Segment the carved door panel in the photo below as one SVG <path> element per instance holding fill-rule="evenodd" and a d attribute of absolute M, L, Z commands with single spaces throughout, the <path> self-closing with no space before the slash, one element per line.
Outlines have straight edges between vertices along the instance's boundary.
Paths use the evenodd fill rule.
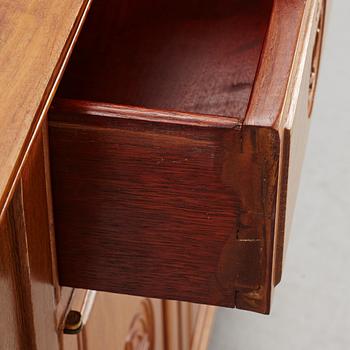
<path fill-rule="evenodd" d="M 81 307 L 82 321 L 82 330 L 76 335 L 64 334 L 64 349 L 94 350 L 98 349 L 109 350 L 164 350 L 162 301 L 152 299 L 98 292 L 94 298 L 94 301 L 83 302 Z M 71 305 L 71 310 L 78 308 Z M 89 308 L 88 314 L 84 309 Z"/>

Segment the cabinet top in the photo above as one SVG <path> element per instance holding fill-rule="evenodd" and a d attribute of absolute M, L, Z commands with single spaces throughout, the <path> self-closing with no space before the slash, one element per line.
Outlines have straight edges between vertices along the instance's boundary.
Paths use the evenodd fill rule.
<path fill-rule="evenodd" d="M 3 209 L 14 179 L 20 167 L 31 140 L 48 107 L 80 27 L 91 1 L 87 0 L 1 0 L 0 5 L 1 20 L 0 25 L 0 121 L 0 214 Z"/>

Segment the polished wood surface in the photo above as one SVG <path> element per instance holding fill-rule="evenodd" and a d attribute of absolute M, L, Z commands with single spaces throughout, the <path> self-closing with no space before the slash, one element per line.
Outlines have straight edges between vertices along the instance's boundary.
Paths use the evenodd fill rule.
<path fill-rule="evenodd" d="M 84 31 L 78 40 L 91 0 L 40 1 L 6 0 L 0 3 L 1 21 L 0 85 L 1 89 L 0 143 L 0 349 L 70 350 L 95 349 L 204 350 L 208 343 L 214 308 L 185 302 L 149 299 L 153 296 L 229 306 L 265 313 L 269 312 L 272 288 L 281 278 L 283 254 L 290 228 L 317 77 L 322 35 L 324 0 L 201 1 L 95 1 Z M 76 336 L 63 334 L 71 308 L 79 308 L 84 316 L 82 331 Z M 49 146 L 46 114 L 76 41 L 77 47 L 51 112 Z M 140 295 L 136 297 L 74 289 L 78 287 Z M 53 204 L 51 197 L 50 159 L 52 163 Z"/>
<path fill-rule="evenodd" d="M 288 84 L 294 58 L 298 53 L 296 48 L 299 37 L 301 24 L 303 16 L 308 14 L 303 11 L 318 0 L 275 0 L 267 34 L 263 49 L 261 55 L 260 63 L 256 77 L 249 106 L 245 120 L 245 125 L 253 125 L 265 127 L 273 127 L 277 129 L 283 124 L 281 112 Z"/>
<path fill-rule="evenodd" d="M 58 349 L 58 342 L 56 329 L 55 306 L 55 293 L 52 281 L 53 277 L 51 265 L 51 250 L 48 221 L 47 193 L 46 195 L 44 156 L 42 131 L 40 132 L 29 150 L 29 156 L 22 170 L 20 179 L 10 203 L 0 224 L 1 246 L 0 256 L 1 262 L 1 281 L 0 285 L 1 297 L 1 303 L 4 302 L 0 319 L 1 328 L 0 349 Z"/>
<path fill-rule="evenodd" d="M 58 349 L 56 316 L 55 312 L 56 302 L 55 295 L 54 274 L 52 263 L 52 249 L 54 248 L 51 241 L 54 237 L 49 234 L 49 209 L 45 178 L 46 175 L 44 146 L 45 147 L 47 129 L 45 128 L 38 135 L 31 149 L 21 174 L 22 194 L 26 236 L 26 255 L 28 260 L 31 300 L 29 305 L 32 305 L 33 321 L 35 332 L 36 348 L 41 349 Z"/>
<path fill-rule="evenodd" d="M 0 26 L 2 35 L 0 61 L 2 69 L 0 75 L 0 84 L 2 88 L 0 122 L 1 137 L 0 146 L 0 292 L 0 349 L 50 350 L 70 348 L 63 336 L 62 325 L 74 295 L 74 289 L 59 286 L 57 277 L 53 218 L 50 188 L 50 175 L 46 128 L 46 113 L 87 12 L 90 1 L 54 1 L 49 3 L 31 0 L 26 2 L 20 1 L 5 1 L 0 4 L 2 19 Z M 105 341 L 114 349 L 113 339 L 122 335 L 108 321 L 118 322 L 120 328 L 126 327 L 125 318 L 135 318 L 133 302 L 125 302 L 129 297 L 114 295 L 107 298 L 100 294 L 93 316 L 94 326 L 85 327 L 84 334 L 89 349 L 96 349 L 101 343 L 99 331 L 104 328 L 106 335 Z M 156 316 L 155 331 L 152 349 L 163 349 L 163 339 L 160 301 L 152 301 L 156 306 L 154 312 Z M 139 348 L 131 327 L 126 339 L 127 349 Z M 122 307 L 124 312 L 120 317 L 119 312 Z M 132 298 L 140 301 L 144 298 Z"/>
<path fill-rule="evenodd" d="M 90 1 L 86 0 L 55 0 L 49 1 L 27 0 L 2 0 L 0 4 L 1 19 L 0 24 L 1 39 L 0 62 L 0 87 L 1 91 L 0 100 L 0 128 L 1 132 L 0 145 L 0 215 L 4 212 L 5 203 L 9 201 L 15 188 L 14 184 L 28 147 L 36 133 L 52 98 L 75 40 Z"/>
<path fill-rule="evenodd" d="M 209 341 L 214 320 L 215 310 L 214 306 L 201 306 L 198 312 L 198 315 L 196 323 L 196 328 L 194 329 L 193 336 L 191 340 L 191 350 L 206 350 L 208 347 Z"/>
<path fill-rule="evenodd" d="M 122 118 L 116 109 L 114 117 L 107 117 L 82 114 L 62 114 L 58 111 L 51 114 L 50 141 L 54 206 L 60 280 L 63 285 L 163 298 L 244 308 L 263 311 L 269 306 L 269 285 L 265 284 L 271 254 L 266 254 L 273 239 L 267 236 L 269 231 L 263 237 L 264 225 L 271 228 L 277 177 L 278 141 L 269 130 L 246 128 L 242 133 L 240 129 L 184 126 L 164 123 L 155 123 Z M 254 213 L 270 213 L 258 215 L 240 212 L 243 203 Z M 248 291 L 260 288 L 261 294 L 251 299 Z M 267 182 L 261 176 L 261 171 L 265 171 Z"/>
<path fill-rule="evenodd" d="M 163 301 L 164 316 L 165 348 L 168 350 L 203 350 L 207 349 L 212 328 L 212 323 L 214 319 L 215 312 L 215 308 L 210 306 L 184 302 L 172 301 L 166 300 L 168 301 Z"/>
<path fill-rule="evenodd" d="M 101 64 L 101 55 L 107 52 L 113 57 L 125 48 L 125 37 L 136 20 L 126 9 L 117 28 L 122 34 L 110 37 L 109 19 L 97 5 L 85 31 L 87 39 L 93 32 L 97 41 L 85 42 L 78 48 L 59 92 L 65 99 L 57 99 L 51 112 L 50 141 L 56 226 L 58 231 L 58 259 L 60 280 L 63 285 L 242 308 L 265 313 L 269 312 L 272 285 L 277 283 L 281 268 L 281 238 L 283 234 L 280 224 L 283 208 L 279 205 L 281 181 L 280 165 L 283 159 L 283 129 L 285 116 L 280 110 L 289 96 L 301 92 L 289 82 L 294 62 L 302 58 L 305 41 L 312 52 L 315 41 L 315 32 L 306 38 L 303 23 L 312 23 L 319 18 L 319 12 L 313 10 L 321 4 L 316 0 L 288 2 L 277 0 L 274 4 L 246 116 L 242 118 L 240 106 L 232 104 L 228 115 L 203 104 L 197 111 L 177 99 L 177 88 L 170 90 L 164 85 L 160 93 L 155 93 L 159 84 L 168 84 L 168 78 L 153 67 L 154 62 L 164 63 L 167 70 L 168 58 L 183 59 L 173 67 L 179 69 L 176 79 L 196 93 L 200 86 L 192 83 L 191 75 L 183 73 L 181 68 L 192 62 L 192 55 L 177 56 L 174 52 L 180 52 L 177 27 L 178 14 L 175 10 L 171 41 L 167 30 L 159 40 L 148 39 L 148 32 L 137 29 L 137 34 L 145 39 L 141 46 L 148 55 L 146 71 L 139 80 L 131 79 L 134 67 L 138 73 L 138 58 L 130 63 L 121 56 L 122 73 L 114 70 L 112 62 Z M 218 85 L 222 83 L 219 66 L 211 65 L 212 70 L 193 71 L 200 79 L 218 74 Z M 243 56 L 237 56 L 242 71 L 252 63 L 253 51 L 243 50 Z M 249 6 L 245 5 L 237 21 L 239 31 L 249 16 L 244 15 Z M 202 55 L 204 64 L 213 51 L 204 45 Z M 218 41 L 227 40 L 227 36 L 213 27 Z M 134 107 L 120 105 L 133 94 Z M 301 68 L 310 72 L 311 62 L 302 60 Z M 196 22 L 207 19 L 203 13 L 194 12 Z M 233 89 L 230 94 L 249 103 Z M 226 3 L 222 2 L 227 18 L 231 16 Z M 265 1 L 263 14 L 268 15 L 269 3 Z M 100 42 L 95 53 L 87 48 Z M 218 62 L 224 50 L 217 47 Z M 170 108 L 178 111 L 166 111 L 169 101 L 174 104 Z M 189 39 L 180 39 L 193 41 L 192 33 L 189 29 Z M 306 73 L 303 84 L 310 84 Z M 244 37 L 249 48 L 249 35 Z M 238 66 L 233 64 L 231 68 L 234 72 Z M 132 47 L 134 40 L 127 43 Z M 78 97 L 85 100 L 70 99 Z"/>
<path fill-rule="evenodd" d="M 76 335 L 72 334 L 68 334 L 64 335 L 64 350 L 93 350 L 97 349 L 112 350 L 116 349 L 127 350 L 161 350 L 166 349 L 163 329 L 164 325 L 163 314 L 163 302 L 159 300 L 117 295 L 106 293 L 97 293 L 91 305 L 87 306 L 88 291 L 79 290 L 75 294 L 70 308 L 80 312 L 83 316 L 83 325 L 81 330 Z"/>
<path fill-rule="evenodd" d="M 26 320 L 22 314 L 24 308 L 28 311 L 26 305 L 28 298 L 26 292 L 29 288 L 28 278 L 24 278 L 22 283 L 21 279 L 23 271 L 17 267 L 18 261 L 18 257 L 26 253 L 18 245 L 16 239 L 18 229 L 23 232 L 23 213 L 21 213 L 21 187 L 15 193 L 15 195 L 10 204 L 8 209 L 0 222 L 0 233 L 1 237 L 0 254 L 0 292 L 1 296 L 0 301 L 1 312 L 0 323 L 0 330 L 1 334 L 0 341 L 0 349 L 21 349 L 25 347 L 32 349 L 32 334 L 30 334 L 32 329 L 28 331 L 25 328 L 25 323 L 32 324 L 31 314 L 30 309 L 27 315 L 30 318 Z M 20 285 L 23 289 L 24 295 L 21 294 Z M 20 211 L 19 215 L 16 213 Z"/>
<path fill-rule="evenodd" d="M 81 321 L 82 327 L 74 334 L 63 334 L 63 350 L 69 350 L 109 349 L 140 350 L 203 350 L 207 348 L 212 324 L 214 317 L 215 308 L 209 306 L 176 301 L 160 300 L 107 293 L 76 289 L 73 294 L 72 299 L 67 310 L 77 312 L 81 315 Z"/>
<path fill-rule="evenodd" d="M 15 255 L 14 260 L 5 268 L 4 281 L 8 280 L 12 265 L 17 266 L 14 273 L 18 281 L 4 293 L 1 289 L 1 295 L 13 294 L 13 303 L 15 309 L 10 316 L 4 311 L 0 317 L 1 329 L 0 348 L 9 349 L 54 349 L 58 348 L 58 340 L 56 314 L 56 302 L 61 302 L 55 267 L 55 251 L 49 186 L 47 141 L 45 127 L 46 114 L 85 17 L 91 1 L 55 1 L 47 2 L 34 0 L 28 1 L 4 1 L 0 4 L 1 19 L 0 24 L 1 39 L 0 62 L 1 109 L 0 116 L 0 216 L 1 242 L 6 242 L 7 222 L 15 200 L 23 208 L 23 214 L 17 212 L 16 217 L 10 220 L 19 220 L 24 215 L 23 229 L 17 229 L 10 234 L 15 245 L 5 246 L 8 251 L 1 252 L 1 258 Z M 10 322 L 17 317 L 22 319 L 19 326 Z M 11 302 L 4 297 L 4 301 L 11 310 Z M 16 329 L 19 329 L 19 340 L 16 345 Z M 12 343 L 6 343 L 7 339 L 12 339 Z M 61 317 L 62 309 L 57 314 Z"/>
<path fill-rule="evenodd" d="M 274 285 L 280 282 L 282 273 L 283 262 L 290 233 L 297 194 L 308 134 L 312 118 L 311 114 L 317 79 L 324 26 L 325 15 L 327 7 L 327 2 L 323 0 L 307 2 L 307 11 L 301 26 L 300 36 L 292 69 L 291 76 L 284 105 L 281 114 L 281 120 L 285 122 L 280 127 L 281 149 L 281 155 L 279 175 L 280 186 L 277 195 L 276 242 Z"/>

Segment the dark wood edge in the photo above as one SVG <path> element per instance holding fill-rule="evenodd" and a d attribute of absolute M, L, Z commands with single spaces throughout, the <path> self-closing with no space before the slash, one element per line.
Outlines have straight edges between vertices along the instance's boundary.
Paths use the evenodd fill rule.
<path fill-rule="evenodd" d="M 124 119 L 128 119 L 161 123 L 205 127 L 228 128 L 234 128 L 242 126 L 239 118 L 197 114 L 166 110 L 161 110 L 144 108 L 107 103 L 90 101 L 57 98 L 52 105 L 51 110 L 54 114 L 58 112 L 99 116 Z"/>

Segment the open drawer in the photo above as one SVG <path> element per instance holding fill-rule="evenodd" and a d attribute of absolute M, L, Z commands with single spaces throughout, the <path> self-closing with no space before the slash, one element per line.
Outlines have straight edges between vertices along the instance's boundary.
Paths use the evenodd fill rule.
<path fill-rule="evenodd" d="M 107 0 L 94 2 L 49 114 L 49 128 L 53 195 L 59 275 L 62 285 L 136 295 L 234 307 L 265 313 L 269 313 L 272 289 L 280 280 L 286 234 L 290 225 L 317 75 L 322 33 L 324 2 L 320 0 L 183 1 L 165 0 L 143 1 Z"/>

